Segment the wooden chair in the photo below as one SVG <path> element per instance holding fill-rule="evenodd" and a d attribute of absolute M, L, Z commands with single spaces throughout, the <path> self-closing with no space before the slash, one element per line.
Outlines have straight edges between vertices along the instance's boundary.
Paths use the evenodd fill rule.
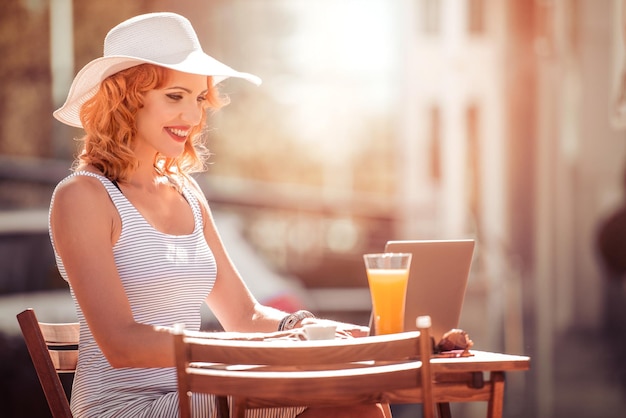
<path fill-rule="evenodd" d="M 53 417 L 58 418 L 71 418 L 72 414 L 70 410 L 69 402 L 60 379 L 59 373 L 71 373 L 75 372 L 78 356 L 79 328 L 78 323 L 63 323 L 55 324 L 39 322 L 33 310 L 28 309 L 16 315 L 19 323 L 30 355 Z"/>
<path fill-rule="evenodd" d="M 228 397 L 232 397 L 233 418 L 243 418 L 247 409 L 292 406 L 345 406 L 370 403 L 387 403 L 388 395 L 395 390 L 417 387 L 421 390 L 417 400 L 422 402 L 424 418 L 434 418 L 430 365 L 432 341 L 429 336 L 430 318 L 426 316 L 427 322 L 417 331 L 397 334 L 348 339 L 313 341 L 278 340 L 266 341 L 243 341 L 210 339 L 200 333 L 185 334 L 181 329 L 174 333 L 180 412 L 182 418 L 191 417 L 191 392 L 215 394 L 218 399 L 218 413 L 221 418 L 229 417 Z"/>

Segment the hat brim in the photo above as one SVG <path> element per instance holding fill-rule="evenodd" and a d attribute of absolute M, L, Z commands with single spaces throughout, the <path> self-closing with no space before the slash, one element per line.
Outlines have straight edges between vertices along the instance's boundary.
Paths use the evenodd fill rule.
<path fill-rule="evenodd" d="M 214 85 L 232 77 L 245 79 L 257 85 L 261 85 L 261 79 L 253 74 L 237 71 L 219 61 L 200 51 L 195 51 L 183 56 L 169 56 L 159 62 L 127 56 L 109 56 L 98 58 L 90 62 L 81 69 L 74 79 L 71 86 L 65 103 L 53 113 L 54 117 L 61 122 L 70 126 L 83 128 L 79 116 L 82 105 L 88 100 L 95 95 L 102 81 L 108 77 L 120 71 L 142 64 L 151 64 L 187 73 L 212 76 Z"/>

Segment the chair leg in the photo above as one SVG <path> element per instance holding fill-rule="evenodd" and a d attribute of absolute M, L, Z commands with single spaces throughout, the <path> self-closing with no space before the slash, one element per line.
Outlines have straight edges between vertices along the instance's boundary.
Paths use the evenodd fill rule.
<path fill-rule="evenodd" d="M 488 403 L 488 410 L 487 414 L 488 418 L 501 418 L 503 413 L 504 386 L 505 384 L 504 376 L 504 372 L 491 372 L 490 378 L 492 386 L 492 391 L 490 400 Z"/>
<path fill-rule="evenodd" d="M 216 399 L 217 413 L 217 417 L 220 418 L 230 418 L 230 409 L 228 404 L 228 400 L 226 396 L 217 396 Z"/>

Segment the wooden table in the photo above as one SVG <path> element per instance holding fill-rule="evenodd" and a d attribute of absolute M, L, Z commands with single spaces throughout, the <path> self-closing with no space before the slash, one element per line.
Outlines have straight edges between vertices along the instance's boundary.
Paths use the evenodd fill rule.
<path fill-rule="evenodd" d="M 530 368 L 530 357 L 472 350 L 468 357 L 460 357 L 458 352 L 432 355 L 427 369 L 416 357 L 415 349 L 420 348 L 417 353 L 428 353 L 429 348 L 416 332 L 397 341 L 388 336 L 373 337 L 376 341 L 360 338 L 358 344 L 346 344 L 346 350 L 338 350 L 346 340 L 334 340 L 326 345 L 319 341 L 300 346 L 300 341 L 281 341 L 265 346 L 265 342 L 215 341 L 206 344 L 202 339 L 190 339 L 185 343 L 181 333 L 178 351 L 182 361 L 179 365 L 184 372 L 192 375 L 189 380 L 206 391 L 222 397 L 235 396 L 241 400 L 240 405 L 250 408 L 309 405 L 313 402 L 318 406 L 332 406 L 363 403 L 418 404 L 429 398 L 435 404 L 440 418 L 450 417 L 450 403 L 483 401 L 488 403 L 488 418 L 501 418 L 503 413 L 505 381 L 505 372 L 524 371 Z M 390 367 L 384 371 L 377 370 L 379 379 L 388 379 L 384 384 L 361 386 L 364 373 L 347 373 L 348 370 L 359 369 L 361 362 L 364 370 L 370 366 Z M 317 390 L 302 391 L 302 381 L 315 382 Z M 422 385 L 423 373 L 430 373 L 432 385 Z M 330 358 L 337 359 L 335 351 L 345 355 L 332 364 L 323 363 Z M 184 344 L 197 345 L 196 351 L 186 348 Z M 343 388 L 356 390 L 339 393 Z M 196 366 L 187 367 L 190 361 Z M 390 375 L 399 380 L 390 380 Z M 414 338 L 407 343 L 406 338 Z M 298 374 L 307 376 L 287 376 Z M 196 354 L 189 358 L 192 351 Z M 287 388 L 284 382 L 290 382 Z M 405 352 L 408 346 L 410 353 Z"/>
<path fill-rule="evenodd" d="M 472 350 L 471 351 L 472 356 L 451 358 L 447 357 L 435 357 L 431 359 L 431 370 L 434 376 L 433 389 L 434 400 L 438 405 L 438 411 L 441 418 L 450 417 L 449 403 L 456 402 L 468 402 L 483 401 L 488 402 L 488 408 L 487 417 L 492 418 L 502 417 L 503 411 L 505 380 L 504 376 L 506 372 L 530 370 L 530 357 Z M 420 389 L 398 390 L 387 394 L 389 404 L 416 403 Z"/>

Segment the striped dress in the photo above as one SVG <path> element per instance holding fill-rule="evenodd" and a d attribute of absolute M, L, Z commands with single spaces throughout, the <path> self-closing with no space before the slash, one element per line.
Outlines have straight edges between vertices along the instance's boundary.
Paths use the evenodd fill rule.
<path fill-rule="evenodd" d="M 158 231 L 151 226 L 111 181 L 100 175 L 84 171 L 72 174 L 60 183 L 76 175 L 84 175 L 94 177 L 100 180 L 118 210 L 122 225 L 120 236 L 113 248 L 116 265 L 136 321 L 143 324 L 167 326 L 182 322 L 188 330 L 198 330 L 201 323 L 200 306 L 212 289 L 216 278 L 217 266 L 203 233 L 202 211 L 194 193 L 185 188 L 182 193 L 192 208 L 195 225 L 193 232 L 188 235 L 170 235 Z M 80 346 L 78 364 L 72 390 L 71 408 L 75 417 L 146 417 L 173 418 L 178 416 L 177 384 L 174 368 L 112 368 L 100 350 L 86 324 L 80 306 L 76 303 L 77 316 L 80 323 Z M 214 397 L 200 394 L 193 396 L 194 417 L 212 417 L 216 415 Z M 282 409 L 252 411 L 251 417 L 292 417 L 302 410 Z M 62 278 L 68 281 L 62 260 L 55 251 L 56 261 Z M 55 203 L 53 194 L 51 206 Z"/>

